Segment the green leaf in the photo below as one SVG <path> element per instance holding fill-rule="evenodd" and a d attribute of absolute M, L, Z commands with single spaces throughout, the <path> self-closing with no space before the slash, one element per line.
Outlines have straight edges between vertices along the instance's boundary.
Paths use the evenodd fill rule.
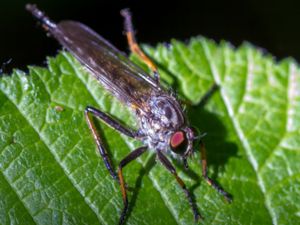
<path fill-rule="evenodd" d="M 170 46 L 159 45 L 155 48 L 145 47 L 146 52 L 153 57 L 159 65 L 162 78 L 179 92 L 180 96 L 196 104 L 215 82 L 220 87 L 208 100 L 204 107 L 196 106 L 190 108 L 188 114 L 191 124 L 207 134 L 204 139 L 208 153 L 209 173 L 222 187 L 233 195 L 233 203 L 229 204 L 201 178 L 199 153 L 190 161 L 191 171 L 185 171 L 180 163 L 174 161 L 179 174 L 193 193 L 198 207 L 204 218 L 203 224 L 295 224 L 300 222 L 300 90 L 300 68 L 291 58 L 278 63 L 270 56 L 248 44 L 235 49 L 225 42 L 218 44 L 204 38 L 194 38 L 187 44 L 173 40 Z M 128 125 L 137 127 L 135 116 L 105 91 L 79 64 L 69 53 L 61 52 L 54 58 L 48 58 L 49 68 L 30 67 L 29 74 L 17 70 L 10 76 L 3 76 L 0 80 L 0 224 L 117 224 L 122 207 L 122 200 L 119 185 L 112 180 L 102 161 L 84 118 L 84 110 L 87 105 L 96 107 L 112 115 Z M 124 170 L 125 181 L 135 189 L 129 193 L 130 207 L 127 224 L 194 224 L 192 212 L 183 192 L 174 179 L 160 164 L 155 165 L 154 155 L 149 152 L 139 160 L 126 166 Z M 115 166 L 123 157 L 141 144 L 119 134 L 102 123 L 98 123 L 112 158 Z"/>

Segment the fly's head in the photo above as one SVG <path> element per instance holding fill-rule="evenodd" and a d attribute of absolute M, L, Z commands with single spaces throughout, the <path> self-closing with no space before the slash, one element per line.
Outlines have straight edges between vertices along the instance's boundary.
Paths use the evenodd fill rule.
<path fill-rule="evenodd" d="M 199 138 L 196 134 L 197 131 L 193 128 L 187 127 L 176 131 L 171 135 L 169 143 L 171 151 L 183 159 L 184 164 L 185 168 L 188 168 L 187 159 L 192 155 L 195 143 Z"/>
<path fill-rule="evenodd" d="M 143 117 L 141 117 L 141 133 L 145 134 L 145 144 L 149 146 L 149 147 L 158 151 L 165 151 L 168 153 L 172 153 L 172 156 L 182 159 L 186 168 L 187 168 L 187 158 L 192 155 L 195 143 L 198 138 L 195 129 L 188 127 L 186 119 L 182 108 L 178 101 L 172 96 L 168 95 L 154 95 L 150 97 L 149 105 L 150 107 L 150 113 Z"/>

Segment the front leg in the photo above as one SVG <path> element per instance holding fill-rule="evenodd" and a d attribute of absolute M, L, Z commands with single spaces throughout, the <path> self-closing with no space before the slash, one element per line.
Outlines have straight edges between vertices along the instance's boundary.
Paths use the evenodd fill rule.
<path fill-rule="evenodd" d="M 230 203 L 232 200 L 232 199 L 231 195 L 224 190 L 207 175 L 207 166 L 206 149 L 204 144 L 201 140 L 200 142 L 200 146 L 201 158 L 202 171 L 202 175 L 208 184 L 212 187 L 220 194 L 226 199 L 226 201 Z"/>
<path fill-rule="evenodd" d="M 92 107 L 88 106 L 85 110 L 85 116 L 89 127 L 92 133 L 100 154 L 104 161 L 106 167 L 111 175 L 115 180 L 119 181 L 118 177 L 115 172 L 113 168 L 112 163 L 108 155 L 101 138 L 97 131 L 97 130 L 91 116 L 92 115 L 99 118 L 107 124 L 116 130 L 125 135 L 133 138 L 137 138 L 138 137 L 137 133 L 125 127 L 117 121 L 113 119 L 109 116 L 103 112 L 100 111 Z"/>
<path fill-rule="evenodd" d="M 164 154 L 159 151 L 157 151 L 157 155 L 159 160 L 166 169 L 175 176 L 177 182 L 183 190 L 186 195 L 186 196 L 191 207 L 193 212 L 195 221 L 197 221 L 202 218 L 192 197 L 191 193 L 190 193 L 182 179 L 179 177 L 174 167 Z"/>

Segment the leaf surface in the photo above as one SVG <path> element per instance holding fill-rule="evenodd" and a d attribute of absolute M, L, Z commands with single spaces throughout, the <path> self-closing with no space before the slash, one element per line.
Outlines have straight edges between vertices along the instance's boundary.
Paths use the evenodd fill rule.
<path fill-rule="evenodd" d="M 194 103 L 194 107 L 189 107 L 188 116 L 191 124 L 207 134 L 204 139 L 208 153 L 209 173 L 222 187 L 233 195 L 234 201 L 230 205 L 201 178 L 200 154 L 196 154 L 190 161 L 191 170 L 187 173 L 179 162 L 174 161 L 179 174 L 193 193 L 198 207 L 204 218 L 203 224 L 290 224 L 300 220 L 300 135 L 300 75 L 299 66 L 291 59 L 276 63 L 272 57 L 265 54 L 247 43 L 236 49 L 225 43 L 217 44 L 204 38 L 193 38 L 187 45 L 174 40 L 169 46 L 159 45 L 155 48 L 145 47 L 146 52 L 158 63 L 163 80 L 177 90 L 182 98 Z M 30 67 L 29 74 L 17 70 L 10 76 L 0 77 L 0 224 L 117 224 L 122 205 L 120 189 L 117 183 L 112 180 L 99 155 L 84 118 L 84 110 L 87 105 L 96 107 L 112 115 L 129 126 L 138 127 L 135 116 L 101 87 L 79 64 L 69 53 L 62 52 L 54 58 L 48 58 L 48 68 Z M 130 206 L 127 224 L 194 224 L 192 213 L 184 194 L 172 176 L 159 164 L 155 164 L 154 154 L 150 151 L 137 161 L 125 167 L 124 174 L 126 181 L 134 190 L 129 192 Z M 97 123 L 99 130 L 104 135 L 106 144 L 115 165 L 132 150 L 141 144 L 119 134 L 102 123 Z M 195 106 L 215 82 L 219 87 L 208 100 L 204 107 Z"/>

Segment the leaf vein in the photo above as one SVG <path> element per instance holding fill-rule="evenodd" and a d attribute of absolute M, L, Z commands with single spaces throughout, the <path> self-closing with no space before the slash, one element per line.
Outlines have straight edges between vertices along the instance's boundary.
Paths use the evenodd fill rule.
<path fill-rule="evenodd" d="M 39 224 L 37 222 L 31 213 L 28 207 L 24 203 L 18 193 L 16 189 L 15 191 L 15 189 L 10 183 L 7 178 L 4 174 L 2 170 L 1 169 L 1 173 L 3 177 L 11 189 L 15 194 L 22 205 L 25 209 L 28 214 L 32 219 L 32 220 L 35 224 Z"/>
<path fill-rule="evenodd" d="M 52 155 L 56 162 L 60 167 L 69 181 L 71 182 L 79 194 L 87 205 L 92 211 L 99 220 L 100 220 L 100 218 L 95 211 L 91 207 L 86 200 L 79 189 L 79 188 L 73 180 L 67 174 L 67 172 L 64 167 L 60 164 L 58 159 L 57 158 L 50 149 L 46 142 L 43 138 L 42 134 L 39 133 L 30 121 L 15 102 L 7 96 L 7 94 L 1 89 L 2 92 L 6 97 L 18 110 L 22 116 L 32 128 L 36 134 L 47 148 Z M 101 218 L 103 221 L 105 220 L 101 217 Z"/>

